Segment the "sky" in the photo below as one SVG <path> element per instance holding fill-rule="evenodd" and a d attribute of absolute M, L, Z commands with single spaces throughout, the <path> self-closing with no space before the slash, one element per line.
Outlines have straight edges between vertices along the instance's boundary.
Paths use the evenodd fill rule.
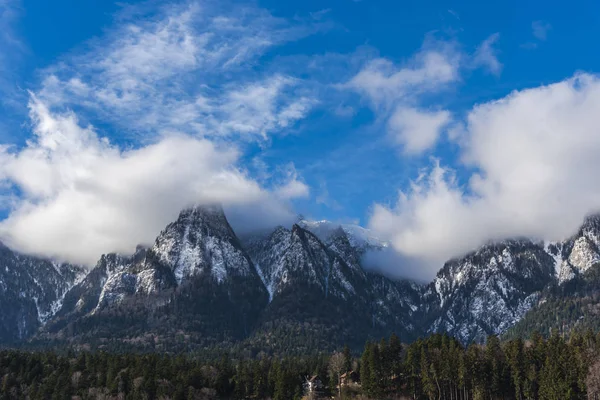
<path fill-rule="evenodd" d="M 222 203 L 236 232 L 245 233 L 293 223 L 299 217 L 363 225 L 391 244 L 392 254 L 381 268 L 393 276 L 427 280 L 447 261 L 492 240 L 524 236 L 542 240 L 562 240 L 574 232 L 587 214 L 600 211 L 600 112 L 600 56 L 594 44 L 600 33 L 600 3 L 591 1 L 557 2 L 528 1 L 515 4 L 481 2 L 340 0 L 301 1 L 80 1 L 0 0 L 0 240 L 19 251 L 92 266 L 103 252 L 131 253 L 137 244 L 148 244 L 182 208 L 199 203 Z"/>

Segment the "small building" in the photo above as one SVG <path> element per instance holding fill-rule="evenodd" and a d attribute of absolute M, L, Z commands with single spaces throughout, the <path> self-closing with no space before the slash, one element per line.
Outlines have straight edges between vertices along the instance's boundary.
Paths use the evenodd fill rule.
<path fill-rule="evenodd" d="M 322 382 L 318 375 L 313 375 L 313 376 L 305 378 L 304 388 L 305 396 L 311 399 L 315 399 L 322 395 L 324 387 Z"/>
<path fill-rule="evenodd" d="M 347 386 L 353 386 L 358 385 L 359 380 L 357 372 L 353 371 L 348 371 L 340 376 L 340 383 L 342 387 Z"/>

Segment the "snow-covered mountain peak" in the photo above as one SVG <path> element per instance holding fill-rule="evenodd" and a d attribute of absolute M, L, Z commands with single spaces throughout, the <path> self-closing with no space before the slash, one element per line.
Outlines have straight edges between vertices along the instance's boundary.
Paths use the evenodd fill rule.
<path fill-rule="evenodd" d="M 558 278 L 560 283 L 566 282 L 572 279 L 579 274 L 585 272 L 592 266 L 600 261 L 600 215 L 591 215 L 586 217 L 583 224 L 577 233 L 563 242 L 553 243 L 553 247 L 549 247 L 556 260 L 559 265 L 558 272 Z"/>
<path fill-rule="evenodd" d="M 66 264 L 14 252 L 5 245 L 0 243 L 0 310 L 0 342 L 18 340 L 28 337 L 49 320 L 58 310 L 61 306 L 65 293 L 82 279 L 86 272 L 84 268 L 76 265 Z"/>
<path fill-rule="evenodd" d="M 165 230 L 168 230 L 171 225 L 184 225 L 191 229 L 204 229 L 206 234 L 232 237 L 236 237 L 229 223 L 221 206 L 219 205 L 197 205 L 181 211 L 177 220 L 168 226 Z"/>
<path fill-rule="evenodd" d="M 486 245 L 463 257 L 447 262 L 431 284 L 428 295 L 433 308 L 438 315 L 431 326 L 430 331 L 448 332 L 456 336 L 464 342 L 484 340 L 487 335 L 502 333 L 522 317 L 534 305 L 540 291 L 555 279 L 554 259 L 546 251 L 543 246 L 524 239 L 517 239 Z"/>
<path fill-rule="evenodd" d="M 252 269 L 250 261 L 246 256 L 221 207 L 217 206 L 196 206 L 182 211 L 176 221 L 168 225 L 157 238 L 152 250 L 162 264 L 169 267 L 173 272 L 179 285 L 188 277 L 205 273 L 210 273 L 217 281 L 221 282 L 225 280 L 229 274 L 248 275 Z"/>
<path fill-rule="evenodd" d="M 325 220 L 316 221 L 312 220 L 302 220 L 298 222 L 299 226 L 311 232 L 321 239 L 324 242 L 328 242 L 330 237 L 338 230 L 342 229 L 346 234 L 350 243 L 357 248 L 384 248 L 389 246 L 389 243 L 378 237 L 373 231 L 355 224 L 341 224 Z"/>

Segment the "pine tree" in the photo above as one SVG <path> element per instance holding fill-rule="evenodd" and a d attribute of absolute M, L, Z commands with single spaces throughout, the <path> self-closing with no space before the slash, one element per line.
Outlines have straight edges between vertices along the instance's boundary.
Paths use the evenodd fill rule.
<path fill-rule="evenodd" d="M 413 398 L 413 399 L 417 399 L 417 394 L 421 391 L 419 378 L 420 374 L 421 358 L 422 341 L 423 340 L 419 339 L 410 345 L 407 350 L 406 358 L 404 364 L 404 370 L 406 371 L 408 380 L 408 387 L 409 391 Z"/>
<path fill-rule="evenodd" d="M 284 368 L 280 368 L 277 374 L 275 384 L 273 400 L 287 400 L 291 398 L 290 387 L 289 387 L 287 374 Z"/>
<path fill-rule="evenodd" d="M 438 395 L 437 389 L 432 372 L 432 362 L 429 357 L 428 353 L 426 352 L 425 347 L 421 347 L 421 359 L 420 361 L 421 365 L 420 369 L 421 381 L 421 385 L 424 393 L 428 396 L 430 400 L 436 399 Z"/>
<path fill-rule="evenodd" d="M 506 354 L 510 367 L 512 382 L 515 389 L 515 398 L 518 400 L 523 400 L 525 375 L 525 358 L 523 348 L 523 341 L 519 338 L 518 338 L 506 344 Z"/>
<path fill-rule="evenodd" d="M 380 342 L 378 347 L 378 351 L 379 355 L 377 363 L 378 386 L 382 393 L 390 384 L 391 366 L 391 355 L 389 350 L 387 341 L 383 337 Z"/>
<path fill-rule="evenodd" d="M 374 383 L 372 380 L 373 375 L 372 370 L 372 360 L 373 346 L 371 342 L 368 342 L 365 344 L 365 348 L 361 357 L 360 366 L 360 378 L 363 389 L 365 393 L 369 394 L 373 392 Z"/>
<path fill-rule="evenodd" d="M 390 373 L 398 379 L 402 372 L 402 346 L 399 338 L 393 333 L 390 337 L 388 350 L 389 354 L 388 358 L 389 362 Z"/>
<path fill-rule="evenodd" d="M 344 372 L 348 372 L 352 370 L 352 355 L 349 347 L 346 345 L 343 350 L 344 362 Z"/>

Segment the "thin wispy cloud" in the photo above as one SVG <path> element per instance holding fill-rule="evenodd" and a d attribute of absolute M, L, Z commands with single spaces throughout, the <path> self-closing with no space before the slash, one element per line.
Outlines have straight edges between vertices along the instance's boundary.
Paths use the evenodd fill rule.
<path fill-rule="evenodd" d="M 449 9 L 446 11 L 451 15 L 458 20 L 460 20 L 460 15 L 455 10 Z"/>
<path fill-rule="evenodd" d="M 298 79 L 280 74 L 257 74 L 252 67 L 267 49 L 302 37 L 319 28 L 298 22 L 291 23 L 274 17 L 263 10 L 251 7 L 220 8 L 211 3 L 203 4 L 193 2 L 182 6 L 170 6 L 159 10 L 159 17 L 143 21 L 122 22 L 121 26 L 91 44 L 91 50 L 69 57 L 64 61 L 43 71 L 44 80 L 38 96 L 53 106 L 81 107 L 95 112 L 126 130 L 162 133 L 177 130 L 201 136 L 239 134 L 264 137 L 269 133 L 288 126 L 308 114 L 314 100 L 300 92 Z"/>
<path fill-rule="evenodd" d="M 20 97 L 17 82 L 17 69 L 24 54 L 27 52 L 26 47 L 14 32 L 14 26 L 22 13 L 20 0 L 0 0 L 0 91 L 1 97 L 0 102 L 5 105 L 10 105 Z"/>
<path fill-rule="evenodd" d="M 341 210 L 342 206 L 333 198 L 330 196 L 326 181 L 320 181 L 318 193 L 315 197 L 315 202 L 318 204 L 323 205 L 334 210 Z"/>
<path fill-rule="evenodd" d="M 547 40 L 548 34 L 552 27 L 549 23 L 542 21 L 533 21 L 531 25 L 532 30 L 532 34 L 536 40 L 530 41 L 520 45 L 520 47 L 524 49 L 531 50 L 538 48 L 539 44 Z"/>
<path fill-rule="evenodd" d="M 6 50 L 19 51 L 24 50 L 24 46 L 14 33 L 14 25 L 21 13 L 21 4 L 20 0 L 0 0 L 0 45 L 6 51 L 1 53 L 0 54 L 0 67 L 4 67 L 11 59 L 7 56 L 11 53 Z M 13 58 L 16 54 L 12 54 Z"/>
<path fill-rule="evenodd" d="M 388 130 L 401 145 L 405 153 L 411 154 L 415 153 L 418 154 L 432 147 L 435 143 L 442 129 L 451 122 L 451 116 L 450 112 L 445 110 L 439 111 L 422 110 L 406 107 L 399 107 L 390 118 L 388 122 Z"/>
<path fill-rule="evenodd" d="M 492 74 L 498 76 L 501 74 L 503 66 L 498 57 L 498 50 L 494 47 L 500 37 L 499 33 L 494 33 L 481 43 L 474 54 L 473 61 L 475 67 L 482 67 L 488 70 Z"/>
<path fill-rule="evenodd" d="M 431 96 L 441 93 L 460 81 L 463 69 L 482 68 L 495 75 L 500 75 L 502 66 L 497 56 L 498 52 L 494 46 L 499 38 L 499 33 L 494 33 L 478 46 L 473 55 L 469 55 L 463 52 L 455 41 L 437 41 L 428 36 L 423 46 L 405 65 L 397 66 L 388 59 L 378 58 L 370 61 L 353 77 L 341 87 L 354 90 L 362 95 L 368 102 L 394 143 L 400 146 L 404 155 L 417 155 L 433 149 L 444 129 L 450 125 L 453 118 L 451 112 L 440 107 L 431 106 Z M 428 106 L 421 98 L 428 98 Z"/>
<path fill-rule="evenodd" d="M 542 21 L 535 21 L 533 22 L 532 23 L 532 30 L 533 36 L 537 39 L 541 41 L 545 41 L 547 38 L 548 33 L 551 29 L 551 25 L 549 23 Z"/>

